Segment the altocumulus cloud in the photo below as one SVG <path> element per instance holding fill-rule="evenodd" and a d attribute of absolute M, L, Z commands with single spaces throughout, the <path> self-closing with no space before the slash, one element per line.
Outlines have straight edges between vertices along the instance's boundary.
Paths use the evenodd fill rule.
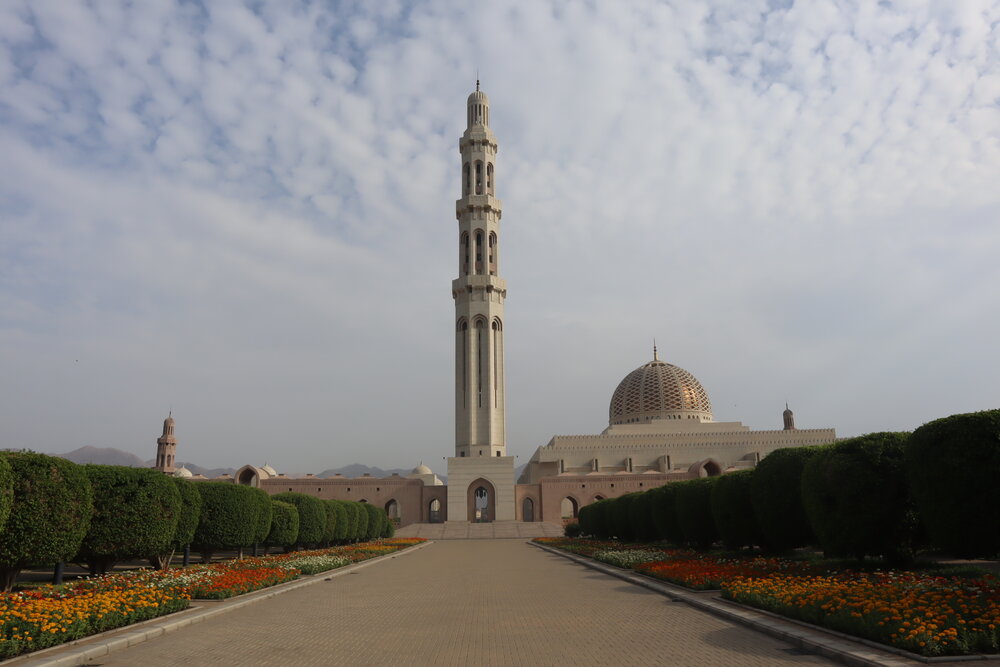
<path fill-rule="evenodd" d="M 478 68 L 500 143 L 498 194 L 505 200 L 501 272 L 508 281 L 508 397 L 510 448 L 523 459 L 554 433 L 595 432 L 605 425 L 608 398 L 621 377 L 648 358 L 654 335 L 665 357 L 698 375 L 713 399 L 717 418 L 776 428 L 786 398 L 803 426 L 835 426 L 840 434 L 910 428 L 946 413 L 996 407 L 1000 187 L 1000 5 L 994 2 L 486 3 L 104 2 L 42 1 L 0 3 L 0 357 L 4 369 L 0 405 L 7 445 L 59 452 L 85 444 L 115 446 L 150 457 L 159 419 L 174 407 L 183 458 L 214 466 L 269 461 L 280 469 L 312 471 L 356 461 L 391 467 L 438 460 L 452 448 L 451 278 L 457 275 L 453 202 L 458 193 L 457 140 Z"/>

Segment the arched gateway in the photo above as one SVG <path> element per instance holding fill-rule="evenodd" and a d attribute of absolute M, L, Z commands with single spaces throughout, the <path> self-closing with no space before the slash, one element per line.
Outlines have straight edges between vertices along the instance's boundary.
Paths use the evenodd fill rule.
<path fill-rule="evenodd" d="M 494 485 L 483 477 L 473 481 L 468 488 L 467 502 L 468 512 L 468 521 L 478 523 L 493 522 L 496 518 L 496 493 Z"/>

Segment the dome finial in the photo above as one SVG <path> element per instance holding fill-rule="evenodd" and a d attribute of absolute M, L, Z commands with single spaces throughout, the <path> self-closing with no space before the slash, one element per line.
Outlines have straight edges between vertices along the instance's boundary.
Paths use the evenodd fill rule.
<path fill-rule="evenodd" d="M 655 338 L 654 336 L 653 343 L 653 347 L 654 361 L 658 361 L 658 356 L 656 342 Z"/>

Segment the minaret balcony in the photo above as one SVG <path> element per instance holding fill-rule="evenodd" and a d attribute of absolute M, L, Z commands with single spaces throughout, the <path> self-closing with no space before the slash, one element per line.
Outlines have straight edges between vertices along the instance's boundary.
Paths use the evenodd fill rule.
<path fill-rule="evenodd" d="M 469 274 L 453 280 L 452 283 L 452 289 L 453 293 L 469 290 L 491 290 L 506 294 L 506 284 L 505 280 L 494 275 L 474 274 Z"/>
<path fill-rule="evenodd" d="M 502 208 L 502 201 L 491 195 L 468 195 L 460 199 L 456 200 L 456 215 L 459 216 L 466 211 L 478 209 L 492 210 L 500 212 Z"/>

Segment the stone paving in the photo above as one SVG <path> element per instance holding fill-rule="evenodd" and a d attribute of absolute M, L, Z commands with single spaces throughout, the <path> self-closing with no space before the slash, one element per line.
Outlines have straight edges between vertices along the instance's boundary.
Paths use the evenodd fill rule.
<path fill-rule="evenodd" d="M 226 613 L 110 655 L 88 664 L 112 666 L 223 665 L 696 665 L 825 665 L 834 664 L 744 627 L 737 626 L 681 603 L 580 566 L 518 540 L 456 540 L 435 543 L 414 553 Z"/>
<path fill-rule="evenodd" d="M 558 537 L 564 535 L 564 529 L 561 525 L 543 522 L 496 521 L 488 523 L 455 522 L 437 523 L 411 524 L 396 531 L 398 537 L 420 537 L 430 540 L 459 539 L 503 539 L 516 538 L 521 539 L 539 537 Z"/>

